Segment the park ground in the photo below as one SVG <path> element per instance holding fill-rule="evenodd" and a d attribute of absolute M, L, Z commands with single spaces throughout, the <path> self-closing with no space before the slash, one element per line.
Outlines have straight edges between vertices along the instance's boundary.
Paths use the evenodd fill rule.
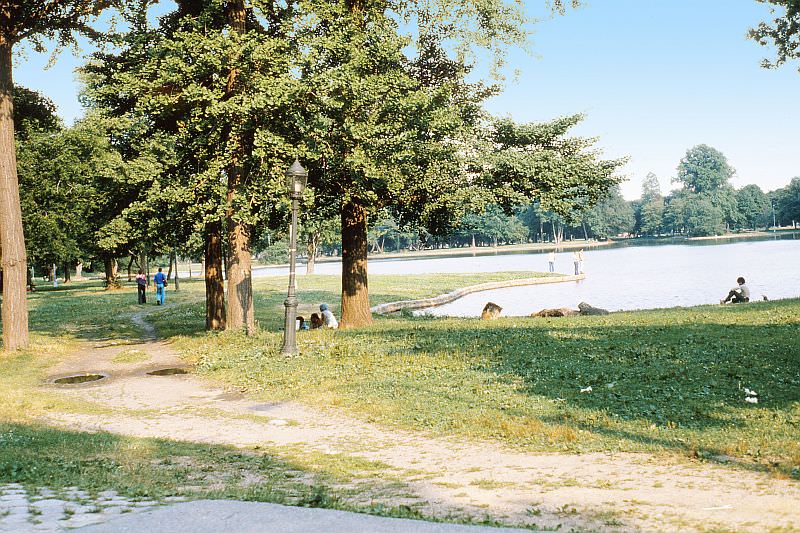
<path fill-rule="evenodd" d="M 800 530 L 800 300 L 620 313 L 605 316 L 540 319 L 521 317 L 489 321 L 403 316 L 377 318 L 372 328 L 300 332 L 298 357 L 280 357 L 285 278 L 257 279 L 255 297 L 260 330 L 254 337 L 203 332 L 202 282 L 183 280 L 180 292 L 169 291 L 167 307 L 137 306 L 134 287 L 107 293 L 95 282 L 77 283 L 31 294 L 32 349 L 0 359 L 0 443 L 0 486 L 29 496 L 80 494 L 101 516 L 108 494 L 134 504 L 205 498 L 222 498 L 352 510 L 389 516 L 578 531 L 694 530 L 699 531 Z M 374 275 L 370 280 L 371 304 L 433 296 L 468 284 L 531 276 L 527 273 L 399 277 Z M 299 279 L 300 314 L 309 314 L 320 302 L 338 302 L 338 278 L 307 275 Z M 109 376 L 92 384 L 57 386 L 55 377 L 95 372 Z M 183 367 L 191 373 L 150 377 L 148 370 Z"/>

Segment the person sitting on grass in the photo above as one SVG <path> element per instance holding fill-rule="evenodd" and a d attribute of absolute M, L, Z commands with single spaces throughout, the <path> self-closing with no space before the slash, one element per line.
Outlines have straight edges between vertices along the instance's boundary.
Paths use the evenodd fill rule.
<path fill-rule="evenodd" d="M 739 277 L 737 280 L 738 286 L 730 290 L 726 298 L 720 301 L 721 305 L 730 302 L 735 304 L 738 303 L 744 303 L 749 302 L 750 296 L 749 288 L 746 286 L 744 277 Z"/>
<path fill-rule="evenodd" d="M 321 316 L 324 327 L 332 329 L 338 329 L 338 321 L 325 303 L 319 305 L 319 308 L 322 316 Z"/>
<path fill-rule="evenodd" d="M 322 327 L 323 323 L 322 319 L 318 313 L 312 313 L 310 317 L 311 326 L 309 327 L 312 329 L 317 329 Z"/>

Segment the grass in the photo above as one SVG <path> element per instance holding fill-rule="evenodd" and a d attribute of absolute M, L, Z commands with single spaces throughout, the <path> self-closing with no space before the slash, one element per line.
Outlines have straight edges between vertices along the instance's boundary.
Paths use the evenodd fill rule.
<path fill-rule="evenodd" d="M 723 459 L 727 468 L 754 468 L 800 479 L 800 300 L 753 303 L 745 306 L 711 306 L 553 319 L 505 318 L 494 321 L 421 317 L 377 317 L 372 328 L 304 331 L 298 337 L 300 356 L 280 357 L 285 279 L 263 278 L 256 280 L 255 302 L 260 331 L 252 338 L 230 333 L 210 334 L 203 331 L 202 282 L 182 281 L 180 292 L 168 291 L 168 308 L 136 305 L 135 287 L 106 293 L 97 282 L 83 282 L 31 294 L 32 349 L 0 358 L 0 481 L 59 487 L 77 485 L 91 491 L 112 488 L 130 496 L 203 495 L 351 509 L 344 492 L 330 486 L 349 477 L 390 475 L 382 464 L 363 461 L 344 465 L 339 458 L 300 453 L 293 462 L 219 446 L 64 431 L 41 426 L 36 420 L 48 412 L 101 412 L 99 407 L 37 387 L 51 366 L 82 347 L 81 341 L 127 343 L 141 335 L 130 319 L 134 313 L 148 312 L 160 335 L 168 338 L 209 378 L 230 383 L 268 400 L 295 400 L 321 407 L 333 407 L 386 426 L 502 443 L 529 451 L 642 451 Z M 438 295 L 466 285 L 532 275 L 526 272 L 481 275 L 371 276 L 371 304 Z M 299 279 L 300 314 L 309 314 L 323 301 L 338 311 L 339 279 L 329 276 L 304 276 Z M 415 509 L 360 506 L 361 511 L 417 517 Z M 745 403 L 744 387 L 758 391 L 759 404 Z M 133 349 L 119 353 L 120 362 L 134 362 L 139 357 Z M 591 384 L 592 393 L 579 392 Z"/>
<path fill-rule="evenodd" d="M 236 335 L 185 334 L 176 339 L 178 348 L 199 365 L 200 371 L 271 400 L 291 399 L 322 407 L 333 406 L 389 426 L 498 441 L 530 451 L 642 451 L 680 454 L 711 459 L 727 456 L 727 463 L 800 478 L 800 300 L 788 300 L 727 307 L 711 306 L 619 313 L 603 317 L 573 317 L 550 319 L 505 318 L 489 322 L 474 319 L 378 318 L 372 327 L 358 330 L 303 332 L 299 337 L 300 356 L 288 359 L 278 356 L 280 333 L 263 331 L 251 339 Z M 420 280 L 410 284 L 399 279 L 376 277 L 370 288 L 374 303 L 445 292 L 464 279 Z M 261 286 L 256 312 L 262 323 L 275 324 L 281 319 L 281 294 Z M 304 280 L 317 286 L 313 291 L 301 289 L 302 302 L 335 301 L 335 294 L 327 291 L 333 280 L 320 277 Z M 758 392 L 759 404 L 746 404 L 744 387 Z M 592 393 L 579 392 L 591 384 Z"/>

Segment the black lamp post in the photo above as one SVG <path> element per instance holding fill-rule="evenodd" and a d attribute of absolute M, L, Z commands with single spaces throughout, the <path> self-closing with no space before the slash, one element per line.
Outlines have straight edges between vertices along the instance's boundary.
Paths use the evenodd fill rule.
<path fill-rule="evenodd" d="M 282 350 L 283 354 L 289 356 L 297 353 L 296 338 L 296 318 L 298 303 L 296 295 L 296 274 L 297 214 L 300 200 L 306 185 L 308 173 L 301 165 L 296 158 L 294 162 L 285 174 L 287 186 L 292 203 L 292 219 L 290 229 L 289 260 L 289 282 L 287 298 L 284 303 L 285 309 L 284 343 Z"/>

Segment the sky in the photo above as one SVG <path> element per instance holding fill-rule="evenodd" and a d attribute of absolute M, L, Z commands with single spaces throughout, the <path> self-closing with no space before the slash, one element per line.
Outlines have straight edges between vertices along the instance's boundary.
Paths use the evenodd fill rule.
<path fill-rule="evenodd" d="M 567 114 L 584 113 L 587 118 L 572 131 L 577 135 L 596 138 L 605 158 L 627 157 L 630 161 L 620 170 L 627 178 L 621 189 L 626 199 L 639 198 L 643 179 L 650 171 L 657 175 L 664 193 L 677 186 L 671 182 L 682 157 L 690 147 L 705 143 L 720 150 L 737 171 L 731 183 L 738 188 L 754 182 L 767 192 L 783 186 L 800 173 L 800 73 L 795 63 L 773 70 L 761 69 L 760 62 L 775 52 L 746 38 L 746 30 L 769 17 L 768 7 L 753 0 L 584 0 L 584 6 L 559 17 L 546 17 L 534 26 L 531 53 L 512 51 L 508 65 L 518 73 L 514 80 L 510 75 L 503 93 L 489 100 L 485 106 L 492 114 L 511 117 L 518 122 L 546 121 Z M 79 88 L 73 72 L 83 59 L 63 52 L 53 67 L 45 69 L 49 57 L 28 51 L 15 59 L 15 82 L 45 94 L 54 101 L 67 125 L 83 114 L 78 98 Z M 530 16 L 543 16 L 544 0 L 526 1 Z"/>

